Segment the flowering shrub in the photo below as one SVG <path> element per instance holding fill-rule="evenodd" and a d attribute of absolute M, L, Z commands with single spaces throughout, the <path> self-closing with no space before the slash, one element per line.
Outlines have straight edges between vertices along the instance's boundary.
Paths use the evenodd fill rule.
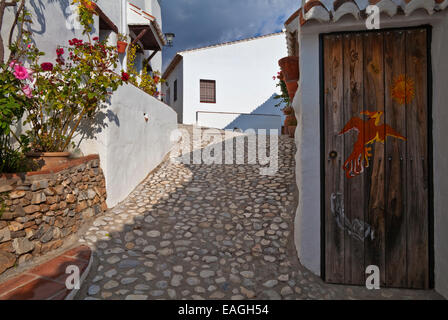
<path fill-rule="evenodd" d="M 161 73 L 158 71 L 148 72 L 148 63 L 143 62 L 143 71 L 139 74 L 136 69 L 135 64 L 136 54 L 139 47 L 140 46 L 134 45 L 129 48 L 128 53 L 128 61 L 127 65 L 129 74 L 129 81 L 136 86 L 140 88 L 148 94 L 157 98 L 161 95 L 157 88 L 158 84 L 166 81 L 161 78 Z"/>
<path fill-rule="evenodd" d="M 30 124 L 31 129 L 27 132 L 30 138 L 31 146 L 34 151 L 49 152 L 58 152 L 65 151 L 72 139 L 82 120 L 87 117 L 92 117 L 99 111 L 101 104 L 105 102 L 110 94 L 122 84 L 122 78 L 111 70 L 117 67 L 118 56 L 114 47 L 107 46 L 105 42 L 99 42 L 96 38 L 92 41 L 84 41 L 76 38 L 69 41 L 69 45 L 67 48 L 68 56 L 62 46 L 56 49 L 57 58 L 54 64 L 50 62 L 39 63 L 36 59 L 31 67 L 34 79 L 29 95 L 29 106 L 27 107 L 25 124 Z"/>
<path fill-rule="evenodd" d="M 277 76 L 273 76 L 273 80 L 278 80 L 278 82 L 275 86 L 280 87 L 281 91 L 281 95 L 277 95 L 273 98 L 277 100 L 280 99 L 282 100 L 279 103 L 274 106 L 277 107 L 281 107 L 279 106 L 284 105 L 288 106 L 290 104 L 290 100 L 286 84 L 284 81 L 283 76 L 281 72 L 278 72 Z"/>
<path fill-rule="evenodd" d="M 29 14 L 24 5 L 25 1 L 14 1 L 18 6 L 16 13 L 16 19 L 11 28 L 13 31 L 19 23 L 23 30 L 21 36 L 17 40 L 13 41 L 12 36 L 9 40 L 9 44 L 10 53 L 8 57 L 4 57 L 4 47 L 0 45 L 0 172 L 20 172 L 29 170 L 29 166 L 23 155 L 22 151 L 26 150 L 27 138 L 25 135 L 18 136 L 13 129 L 19 122 L 25 111 L 30 93 L 30 87 L 28 83 L 31 78 L 31 71 L 24 67 L 18 60 L 23 55 L 26 50 L 30 34 L 27 28 L 22 27 L 29 22 Z M 4 13 L 0 12 L 0 15 Z"/>
<path fill-rule="evenodd" d="M 113 69 L 117 67 L 118 57 L 115 47 L 107 46 L 105 42 L 100 42 L 97 37 L 90 39 L 91 23 L 93 19 L 93 2 L 85 0 L 76 0 L 72 3 L 79 3 L 79 10 L 84 31 L 87 36 L 88 41 L 75 38 L 69 41 L 68 46 L 55 48 L 57 58 L 54 62 L 46 61 L 41 62 L 40 59 L 44 54 L 33 45 L 29 35 L 11 47 L 12 58 L 7 67 L 7 73 L 1 77 L 8 76 L 6 88 L 15 88 L 17 99 L 22 105 L 17 106 L 16 119 L 20 119 L 23 114 L 25 118 L 24 124 L 28 124 L 30 128 L 26 133 L 27 139 L 19 139 L 24 150 L 30 148 L 34 151 L 45 152 L 58 152 L 65 151 L 71 142 L 82 120 L 88 117 L 94 117 L 111 93 L 116 90 L 122 83 L 122 77 L 114 73 Z M 25 67 L 21 61 L 28 61 L 29 68 Z M 2 96 L 13 97 L 11 93 Z"/>

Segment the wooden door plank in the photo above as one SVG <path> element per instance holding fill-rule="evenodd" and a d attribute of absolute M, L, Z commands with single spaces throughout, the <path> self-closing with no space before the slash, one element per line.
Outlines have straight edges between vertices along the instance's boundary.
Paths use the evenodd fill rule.
<path fill-rule="evenodd" d="M 385 185 L 384 180 L 385 168 L 384 153 L 385 151 L 383 143 L 377 141 L 367 146 L 371 149 L 372 156 L 368 167 L 365 173 L 366 177 L 365 189 L 366 221 L 373 230 L 373 237 L 369 237 L 365 239 L 365 266 L 374 265 L 379 266 L 380 272 L 381 285 L 385 286 Z M 373 113 L 377 113 L 378 123 L 370 127 L 366 125 L 365 133 L 367 137 L 374 137 L 377 133 L 382 134 L 376 127 L 384 124 L 384 66 L 383 33 L 366 33 L 364 36 L 364 93 L 365 109 Z M 372 118 L 368 114 L 365 119 Z"/>
<path fill-rule="evenodd" d="M 325 256 L 326 261 L 325 268 L 326 281 L 333 283 L 343 283 L 344 279 L 344 232 L 338 222 L 343 211 L 343 201 L 341 205 L 341 199 L 343 199 L 343 176 L 341 168 L 341 163 L 344 156 L 343 141 L 344 138 L 338 135 L 340 129 L 343 125 L 343 111 L 342 107 L 343 91 L 343 75 L 342 71 L 343 61 L 341 36 L 330 35 L 324 37 L 325 95 L 325 103 L 324 107 L 325 119 L 325 155 L 327 159 L 325 167 L 325 219 L 326 223 L 325 230 L 325 245 L 326 249 Z M 337 158 L 329 160 L 328 156 L 331 151 L 337 152 Z"/>
<path fill-rule="evenodd" d="M 428 86 L 427 81 L 427 34 L 426 29 L 406 30 L 406 65 L 408 82 L 406 88 L 409 97 L 406 106 L 407 128 L 407 203 L 406 212 L 408 229 L 407 240 L 407 261 L 408 287 L 425 289 L 429 288 L 428 218 L 428 162 L 427 129 L 428 124 L 427 113 L 428 108 L 427 103 Z M 415 87 L 415 94 L 412 94 L 411 87 Z"/>
<path fill-rule="evenodd" d="M 386 152 L 386 171 L 385 178 L 386 202 L 386 285 L 390 287 L 406 287 L 407 283 L 406 256 L 406 234 L 407 230 L 406 211 L 405 207 L 406 201 L 406 141 L 401 140 L 393 137 L 387 137 L 385 144 Z M 385 97 L 385 123 L 402 135 L 407 137 L 406 128 L 406 108 L 405 103 L 401 100 L 400 87 L 400 80 L 406 72 L 405 49 L 405 31 L 388 31 L 385 35 L 385 86 L 386 90 Z"/>
<path fill-rule="evenodd" d="M 363 285 L 365 281 L 364 248 L 364 243 L 363 230 L 353 228 L 353 226 L 359 226 L 358 222 L 364 222 L 364 175 L 361 174 L 349 179 L 344 178 L 345 212 L 346 217 L 349 224 L 352 228 L 345 231 L 345 283 L 355 285 Z M 361 33 L 356 34 L 347 34 L 343 36 L 344 74 L 344 123 L 348 123 L 353 117 L 362 117 L 360 113 L 364 110 L 363 77 L 363 37 Z M 362 133 L 353 130 L 345 134 L 344 149 L 347 156 L 351 154 L 357 139 L 363 139 L 358 135 Z"/>

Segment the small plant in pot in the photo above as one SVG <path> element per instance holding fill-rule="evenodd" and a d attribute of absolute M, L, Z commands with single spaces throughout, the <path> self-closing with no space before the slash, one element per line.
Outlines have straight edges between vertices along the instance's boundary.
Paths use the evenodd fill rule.
<path fill-rule="evenodd" d="M 128 45 L 127 41 L 128 39 L 126 35 L 119 33 L 117 36 L 117 49 L 119 54 L 124 54 L 126 51 Z"/>

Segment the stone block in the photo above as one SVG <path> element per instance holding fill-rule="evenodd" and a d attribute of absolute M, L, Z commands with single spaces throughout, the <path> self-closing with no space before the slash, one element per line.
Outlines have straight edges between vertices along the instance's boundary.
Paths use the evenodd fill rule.
<path fill-rule="evenodd" d="M 0 251 L 0 274 L 7 270 L 8 269 L 14 266 L 16 259 L 15 255 L 5 251 Z"/>
<path fill-rule="evenodd" d="M 34 243 L 25 238 L 17 238 L 13 240 L 13 247 L 17 255 L 21 255 L 32 251 L 34 248 Z"/>
<path fill-rule="evenodd" d="M 48 188 L 49 184 L 48 185 L 48 180 L 41 180 L 39 181 L 34 181 L 31 186 L 31 190 L 34 191 L 42 190 L 43 189 Z"/>
<path fill-rule="evenodd" d="M 10 199 L 19 199 L 25 197 L 26 193 L 26 191 L 18 190 L 14 191 L 12 191 L 9 195 Z"/>
<path fill-rule="evenodd" d="M 13 187 L 9 185 L 0 185 L 0 193 L 8 192 L 13 190 Z"/>
<path fill-rule="evenodd" d="M 8 227 L 7 227 L 0 230 L 0 243 L 6 242 L 11 240 L 11 233 Z"/>

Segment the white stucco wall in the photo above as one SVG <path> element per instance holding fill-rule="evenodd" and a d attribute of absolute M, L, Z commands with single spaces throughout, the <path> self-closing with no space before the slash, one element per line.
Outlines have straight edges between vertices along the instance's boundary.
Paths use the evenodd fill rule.
<path fill-rule="evenodd" d="M 131 85 L 125 85 L 113 94 L 110 106 L 104 111 L 106 115 L 105 126 L 95 138 L 81 142 L 80 149 L 84 154 L 99 153 L 106 180 L 107 193 L 107 206 L 112 207 L 126 198 L 129 193 L 155 168 L 156 168 L 171 149 L 170 135 L 177 127 L 177 116 L 174 110 L 160 101 L 148 95 L 139 89 Z M 149 114 L 149 121 L 145 123 L 144 114 Z"/>
<path fill-rule="evenodd" d="M 321 243 L 320 232 L 321 228 L 320 183 L 321 179 L 320 168 L 320 110 L 319 51 L 319 34 L 329 32 L 367 30 L 363 21 L 357 21 L 350 17 L 343 17 L 339 23 L 328 25 L 310 22 L 302 28 L 299 39 L 300 47 L 300 67 L 302 76 L 299 82 L 299 88 L 293 104 L 298 120 L 296 139 L 298 150 L 296 157 L 296 171 L 299 194 L 299 201 L 295 221 L 295 242 L 300 262 L 318 276 L 321 269 Z M 433 26 L 432 53 L 433 93 L 433 105 L 434 171 L 434 214 L 435 286 L 436 290 L 448 298 L 448 216 L 445 209 L 448 205 L 448 182 L 445 178 L 448 174 L 448 145 L 446 144 L 448 111 L 446 104 L 448 97 L 447 83 L 448 79 L 448 64 L 446 58 L 448 54 L 448 12 L 446 11 L 429 16 L 425 11 L 415 12 L 411 17 L 398 16 L 391 18 L 382 15 L 381 28 L 387 28 L 424 25 L 429 24 Z"/>
<path fill-rule="evenodd" d="M 239 42 L 233 44 L 184 52 L 179 53 L 183 56 L 183 115 L 182 119 L 184 124 L 196 124 L 196 111 L 251 113 L 260 106 L 270 99 L 273 94 L 279 92 L 275 85 L 276 81 L 271 78 L 279 72 L 278 60 L 287 55 L 285 34 L 281 33 L 275 35 Z M 216 103 L 200 103 L 200 79 L 216 81 Z M 206 119 L 200 125 L 217 128 L 224 128 L 238 116 L 236 115 L 232 117 L 215 115 L 211 117 L 202 117 Z M 272 105 L 272 114 L 277 114 L 278 110 Z M 173 71 L 169 79 L 175 76 Z M 173 90 L 170 94 L 173 98 Z M 182 67 L 178 65 L 176 69 Z"/>
<path fill-rule="evenodd" d="M 171 131 L 177 127 L 176 112 L 163 103 L 131 85 L 123 85 L 112 97 L 110 104 L 96 123 L 104 123 L 105 128 L 97 131 L 95 124 L 84 124 L 82 132 L 78 134 L 75 140 L 80 150 L 84 155 L 93 154 L 99 154 L 102 168 L 106 178 L 106 185 L 108 194 L 107 205 L 112 207 L 122 200 L 160 163 L 171 147 L 170 138 Z M 83 38 L 81 30 L 70 29 L 65 27 L 67 19 L 71 13 L 68 7 L 70 1 L 30 0 L 28 6 L 33 16 L 34 41 L 38 48 L 46 53 L 40 62 L 54 62 L 56 55 L 55 51 L 58 45 L 68 45 L 68 41 L 74 37 Z M 121 0 L 100 0 L 98 4 L 108 17 L 122 30 L 121 19 Z M 13 21 L 13 9 L 7 9 L 2 35 L 4 39 L 9 35 L 7 26 Z M 92 35 L 98 35 L 98 17 L 95 15 L 95 27 Z M 85 135 L 85 130 L 95 128 L 93 136 Z M 150 119 L 147 124 L 144 119 L 143 113 L 149 114 Z M 152 6 L 151 0 L 142 0 L 144 5 Z M 155 61 L 161 66 L 161 53 Z M 122 70 L 119 65 L 117 71 Z"/>

